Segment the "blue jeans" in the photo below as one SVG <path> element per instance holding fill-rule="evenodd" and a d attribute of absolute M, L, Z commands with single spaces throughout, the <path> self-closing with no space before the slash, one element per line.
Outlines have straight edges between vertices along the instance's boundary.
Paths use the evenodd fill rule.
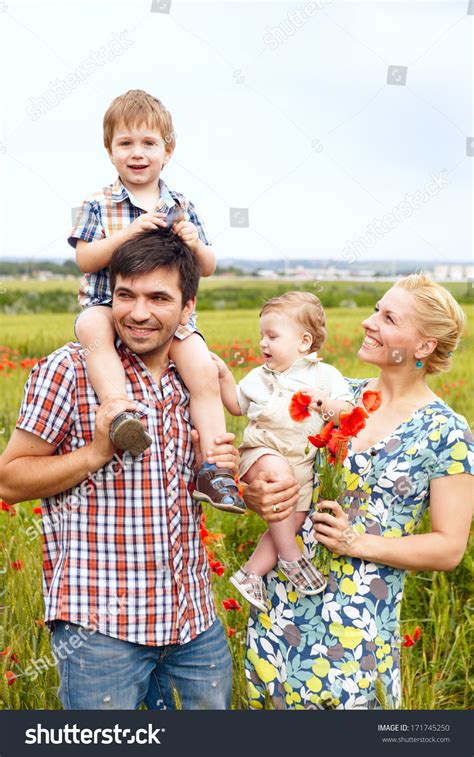
<path fill-rule="evenodd" d="M 224 630 L 218 619 L 211 627 L 186 644 L 174 644 L 157 647 L 132 643 L 87 630 L 70 622 L 56 620 L 53 627 L 51 645 L 58 662 L 60 682 L 58 693 L 65 709 L 124 710 L 137 709 L 143 701 L 148 709 L 201 709 L 220 710 L 231 708 L 232 665 Z"/>

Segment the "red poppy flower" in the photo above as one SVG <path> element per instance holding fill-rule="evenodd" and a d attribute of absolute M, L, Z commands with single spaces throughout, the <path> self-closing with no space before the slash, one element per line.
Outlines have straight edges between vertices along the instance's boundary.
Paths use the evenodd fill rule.
<path fill-rule="evenodd" d="M 421 636 L 421 631 L 419 627 L 417 626 L 415 629 L 413 636 L 413 638 L 415 642 L 419 640 Z"/>
<path fill-rule="evenodd" d="M 311 416 L 308 407 L 313 400 L 312 394 L 302 391 L 298 391 L 292 396 L 289 407 L 289 412 L 293 421 L 300 422 Z"/>
<path fill-rule="evenodd" d="M 218 561 L 216 560 L 211 560 L 210 565 L 210 571 L 220 576 L 224 575 L 225 570 L 224 566 Z"/>
<path fill-rule="evenodd" d="M 10 647 L 7 647 L 4 651 L 0 652 L 0 656 L 5 657 L 12 652 Z"/>
<path fill-rule="evenodd" d="M 233 598 L 227 598 L 229 599 L 224 599 L 222 603 L 225 610 L 228 611 L 232 610 L 241 611 L 241 607 L 239 603 Z"/>
<path fill-rule="evenodd" d="M 362 393 L 362 402 L 365 409 L 370 413 L 375 412 L 380 407 L 382 399 L 381 391 L 374 391 L 368 390 Z"/>
<path fill-rule="evenodd" d="M 361 406 L 356 406 L 348 413 L 340 413 L 340 422 L 339 429 L 340 433 L 346 437 L 351 437 L 355 436 L 365 427 L 368 414 Z"/>
<path fill-rule="evenodd" d="M 41 515 L 42 511 L 40 506 L 38 506 L 33 508 L 33 513 Z"/>
<path fill-rule="evenodd" d="M 340 430 L 334 430 L 327 444 L 327 448 L 330 454 L 330 462 L 334 463 L 338 457 L 342 462 L 346 459 L 348 452 L 348 440 L 344 433 Z"/>
<path fill-rule="evenodd" d="M 10 660 L 12 663 L 19 664 L 19 659 L 17 655 L 13 653 L 10 656 Z"/>
<path fill-rule="evenodd" d="M 308 441 L 316 447 L 321 448 L 326 446 L 331 436 L 331 434 L 334 428 L 334 421 L 329 421 L 323 428 L 320 434 L 312 436 L 308 436 Z"/>
<path fill-rule="evenodd" d="M 405 640 L 402 645 L 402 647 L 410 647 L 415 645 L 415 642 L 413 638 L 408 634 L 404 634 L 404 638 Z"/>
<path fill-rule="evenodd" d="M 0 500 L 0 509 L 5 512 L 7 512 L 12 516 L 16 516 L 16 510 L 14 506 L 7 503 L 3 500 Z"/>
<path fill-rule="evenodd" d="M 229 626 L 228 626 L 227 630 L 227 634 L 230 639 L 236 633 L 236 629 Z"/>
<path fill-rule="evenodd" d="M 8 685 L 12 685 L 14 681 L 15 681 L 17 677 L 12 671 L 9 670 L 5 672 L 5 676 Z"/>
<path fill-rule="evenodd" d="M 23 561 L 20 559 L 11 563 L 11 567 L 15 570 L 19 571 L 23 569 Z"/>

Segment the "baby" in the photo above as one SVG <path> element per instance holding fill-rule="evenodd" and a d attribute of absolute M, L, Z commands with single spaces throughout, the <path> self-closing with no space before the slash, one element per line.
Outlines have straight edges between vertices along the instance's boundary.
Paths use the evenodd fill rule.
<path fill-rule="evenodd" d="M 296 511 L 280 522 L 270 523 L 249 560 L 230 578 L 231 582 L 248 601 L 264 613 L 269 609 L 263 578 L 276 565 L 300 594 L 309 595 L 324 591 L 326 580 L 300 551 L 296 537 L 311 506 L 313 489 L 315 448 L 307 443 L 306 436 L 320 431 L 324 419 L 337 419 L 339 413 L 352 408 L 352 396 L 345 380 L 337 369 L 321 362 L 317 354 L 326 337 L 325 315 L 319 299 L 308 292 L 289 292 L 266 302 L 260 313 L 261 349 L 264 365 L 251 371 L 238 385 L 224 362 L 217 355 L 212 355 L 218 367 L 222 400 L 228 411 L 235 416 L 246 414 L 250 421 L 244 431 L 240 452 L 241 458 L 239 474 L 242 481 L 250 484 L 263 470 L 275 473 L 282 479 L 293 475 L 301 486 Z M 289 407 L 292 395 L 300 390 L 314 394 L 314 401 L 310 406 L 311 417 L 302 422 L 295 422 L 290 418 Z"/>
<path fill-rule="evenodd" d="M 203 225 L 192 203 L 181 194 L 168 188 L 161 177 L 162 170 L 171 158 L 175 147 L 175 137 L 171 115 L 159 100 L 142 90 L 131 90 L 113 100 L 105 114 L 103 123 L 104 145 L 118 175 L 114 183 L 94 193 L 84 202 L 75 226 L 69 236 L 69 243 L 75 247 L 77 264 L 88 280 L 80 293 L 80 303 L 83 308 L 75 324 L 76 336 L 85 350 L 88 375 L 100 402 L 111 396 L 127 396 L 125 373 L 120 359 L 115 349 L 115 333 L 113 328 L 108 267 L 114 251 L 124 242 L 144 232 L 165 228 L 179 237 L 198 259 L 202 276 L 210 276 L 215 270 L 215 255 L 206 237 Z M 180 325 L 173 338 L 170 355 L 190 393 L 190 410 L 193 423 L 199 432 L 203 463 L 198 473 L 194 497 L 203 500 L 224 511 L 239 513 L 245 511 L 245 504 L 239 495 L 231 470 L 217 467 L 211 455 L 212 450 L 217 451 L 218 440 L 225 432 L 225 421 L 216 369 L 205 343 L 196 326 L 196 317 L 194 312 L 188 321 Z M 151 438 L 138 418 L 133 413 L 120 413 L 112 422 L 110 436 L 114 445 L 137 456 L 151 444 Z"/>

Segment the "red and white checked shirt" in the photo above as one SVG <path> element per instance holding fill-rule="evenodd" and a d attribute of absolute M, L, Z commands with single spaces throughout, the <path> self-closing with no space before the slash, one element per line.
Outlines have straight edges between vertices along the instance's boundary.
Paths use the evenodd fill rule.
<path fill-rule="evenodd" d="M 194 479 L 194 456 L 190 436 L 189 396 L 171 362 L 158 384 L 140 358 L 117 339 L 117 348 L 127 376 L 127 394 L 138 402 L 139 414 L 146 417 L 146 429 L 153 439 L 152 446 L 136 458 L 117 452 L 112 461 L 74 488 L 42 501 L 43 529 L 43 589 L 46 623 L 55 619 L 68 620 L 116 638 L 151 646 L 188 642 L 211 625 L 216 617 L 212 595 L 208 561 L 199 533 L 201 506 L 190 497 Z M 91 442 L 93 438 L 97 398 L 88 380 L 83 353 L 78 343 L 69 343 L 38 362 L 27 382 L 16 428 L 31 432 L 57 447 L 55 454 L 67 454 Z"/>

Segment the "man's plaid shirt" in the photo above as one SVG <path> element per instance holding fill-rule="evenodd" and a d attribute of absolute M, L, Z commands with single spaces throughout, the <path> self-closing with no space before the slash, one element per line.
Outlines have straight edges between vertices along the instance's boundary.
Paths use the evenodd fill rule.
<path fill-rule="evenodd" d="M 96 629 L 101 633 L 132 642 L 154 646 L 187 642 L 209 627 L 216 617 L 211 591 L 209 567 L 199 532 L 201 508 L 191 497 L 194 475 L 194 456 L 190 436 L 189 396 L 171 362 L 158 384 L 139 357 L 130 351 L 117 338 L 117 348 L 126 373 L 128 395 L 139 403 L 139 414 L 146 419 L 147 432 L 153 437 L 153 445 L 137 458 L 117 453 L 111 462 L 72 489 L 42 500 L 43 530 L 43 588 L 46 622 L 61 619 Z M 16 427 L 31 432 L 57 447 L 54 454 L 67 454 L 91 442 L 93 438 L 97 398 L 87 378 L 84 355 L 78 343 L 69 343 L 40 361 L 30 373 Z"/>
<path fill-rule="evenodd" d="M 146 212 L 129 193 L 118 176 L 115 183 L 104 188 L 84 201 L 74 227 L 67 241 L 76 248 L 78 238 L 87 242 L 98 241 L 124 229 L 142 214 Z M 197 228 L 199 237 L 204 244 L 209 244 L 202 222 L 194 206 L 185 196 L 168 188 L 164 181 L 159 179 L 160 197 L 155 211 L 167 214 L 178 205 L 184 213 L 185 219 L 191 221 Z M 78 298 L 80 306 L 102 305 L 111 303 L 111 297 L 108 268 L 103 268 L 94 273 L 86 274 L 81 284 Z M 194 312 L 186 326 L 179 326 L 176 334 L 177 338 L 184 338 L 196 331 L 196 317 Z"/>

